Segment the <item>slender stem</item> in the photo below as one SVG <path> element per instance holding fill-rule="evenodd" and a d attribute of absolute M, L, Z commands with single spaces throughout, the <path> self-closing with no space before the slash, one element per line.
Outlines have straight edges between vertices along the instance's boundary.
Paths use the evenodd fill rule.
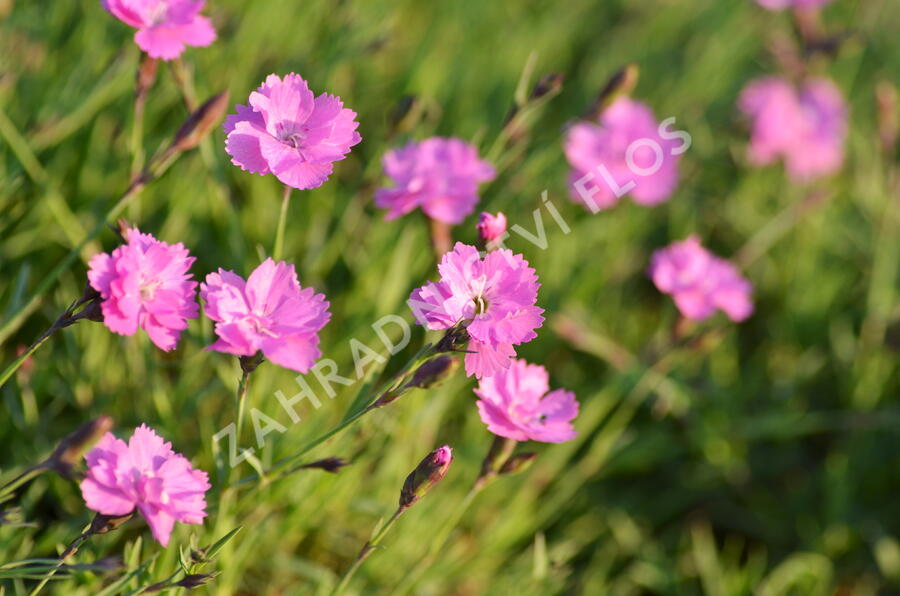
<path fill-rule="evenodd" d="M 249 382 L 250 372 L 243 369 L 237 392 L 237 417 L 236 440 L 237 444 L 240 444 L 240 438 L 243 421 L 247 393 L 249 389 Z"/>
<path fill-rule="evenodd" d="M 403 582 L 394 593 L 402 594 L 413 588 L 434 562 L 437 555 L 446 543 L 451 533 L 457 526 L 480 492 L 487 484 L 478 480 L 471 488 L 466 495 L 440 529 L 434 536 L 423 559 L 414 567 L 414 571 L 405 577 Z"/>
<path fill-rule="evenodd" d="M 4 501 L 6 497 L 12 493 L 21 486 L 45 472 L 49 468 L 43 463 L 31 467 L 27 470 L 2 487 L 0 487 L 0 502 Z"/>
<path fill-rule="evenodd" d="M 172 72 L 176 85 L 179 89 L 188 112 L 194 112 L 196 108 L 197 103 L 193 87 L 192 75 L 189 69 L 180 58 L 171 61 Z"/>
<path fill-rule="evenodd" d="M 14 361 L 6 367 L 0 375 L 0 387 L 2 387 L 22 364 L 28 358 L 54 333 L 58 330 L 58 326 L 54 325 L 46 331 L 26 350 Z"/>
<path fill-rule="evenodd" d="M 29 596 L 36 596 L 45 586 L 56 573 L 65 563 L 67 559 L 78 551 L 78 550 L 91 534 L 90 528 L 89 528 L 72 542 L 59 558 L 53 568 L 48 571 L 37 586 L 29 593 Z"/>
<path fill-rule="evenodd" d="M 286 222 L 292 187 L 285 185 L 284 188 L 280 212 L 273 251 L 273 259 L 277 261 L 280 260 L 282 254 Z"/>
<path fill-rule="evenodd" d="M 406 510 L 402 507 L 397 509 L 393 515 L 363 547 L 357 556 L 354 562 L 345 574 L 340 582 L 333 592 L 333 596 L 339 596 L 345 590 L 353 576 L 363 563 L 374 550 L 383 538 L 403 513 Z"/>
<path fill-rule="evenodd" d="M 135 99 L 133 120 L 130 141 L 130 148 L 132 156 L 131 174 L 134 178 L 143 170 L 144 164 L 143 133 L 146 93 L 137 92 Z"/>

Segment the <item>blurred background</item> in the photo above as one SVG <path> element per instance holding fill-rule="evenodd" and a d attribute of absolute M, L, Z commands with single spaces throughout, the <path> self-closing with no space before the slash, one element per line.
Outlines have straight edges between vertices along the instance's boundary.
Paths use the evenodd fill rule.
<path fill-rule="evenodd" d="M 530 231 L 544 189 L 572 230 L 565 235 L 543 210 L 548 246 L 542 250 L 515 235 L 507 243 L 537 268 L 547 323 L 519 355 L 549 368 L 552 386 L 573 389 L 582 404 L 575 442 L 527 447 L 541 454 L 528 472 L 498 480 L 478 496 L 431 567 L 422 568 L 423 551 L 464 499 L 491 441 L 474 405 L 473 382 L 460 372 L 438 389 L 411 393 L 316 448 L 307 459 L 341 455 L 354 463 L 336 475 L 309 469 L 265 486 L 236 485 L 211 437 L 234 418 L 234 396 L 240 372 L 235 358 L 201 349 L 213 338 L 209 320 L 195 320 L 174 353 L 162 353 L 142 334 L 124 339 L 89 321 L 57 333 L 0 391 L 0 463 L 4 479 L 45 457 L 65 434 L 101 413 L 114 417 L 120 437 L 146 421 L 211 476 L 210 515 L 203 526 L 178 526 L 168 550 L 152 543 L 141 520 L 90 541 L 76 556 L 81 564 L 127 553 L 123 566 L 142 569 L 129 588 L 162 580 L 178 567 L 178 545 L 208 544 L 243 524 L 214 565 L 221 573 L 205 591 L 217 594 L 328 594 L 380 519 L 392 513 L 405 476 L 428 451 L 446 442 L 457 456 L 445 480 L 404 516 L 354 578 L 350 591 L 367 594 L 900 594 L 900 377 L 898 373 L 900 234 L 897 152 L 880 150 L 875 88 L 900 79 L 900 12 L 895 0 L 835 0 L 821 14 L 825 30 L 844 39 L 833 54 L 810 57 L 810 71 L 832 78 L 849 100 L 851 121 L 843 173 L 805 188 L 790 184 L 779 165 L 757 170 L 746 163 L 747 128 L 734 104 L 747 81 L 780 69 L 770 47 L 795 43 L 791 13 L 766 11 L 751 0 L 381 1 L 209 1 L 205 10 L 220 35 L 212 47 L 187 49 L 180 68 L 162 64 L 147 102 L 144 147 L 149 154 L 170 138 L 187 115 L 176 74 L 201 100 L 226 89 L 239 104 L 271 73 L 299 72 L 317 93 L 331 91 L 357 112 L 363 139 L 324 186 L 292 195 L 284 256 L 297 265 L 301 282 L 327 294 L 334 318 L 322 333 L 322 352 L 352 376 L 351 337 L 379 350 L 372 323 L 390 313 L 413 319 L 404 303 L 410 291 L 436 275 L 427 224 L 417 213 L 388 223 L 372 203 L 385 151 L 412 138 L 458 135 L 491 154 L 501 174 L 482 189 L 479 210 L 499 211 Z M 88 257 L 118 244 L 112 231 L 101 232 L 37 302 L 29 302 L 53 268 L 103 217 L 128 185 L 135 71 L 140 57 L 132 32 L 93 1 L 0 0 L 0 349 L 4 367 L 82 293 Z M 184 242 L 196 257 L 195 279 L 221 266 L 245 276 L 262 261 L 274 237 L 282 190 L 273 176 L 254 176 L 231 165 L 220 129 L 144 190 L 122 215 L 166 242 Z M 681 183 L 671 201 L 651 210 L 627 200 L 594 216 L 569 199 L 562 140 L 566 126 L 587 111 L 610 76 L 631 61 L 642 73 L 633 95 L 692 136 L 693 144 L 681 161 Z M 718 316 L 674 341 L 678 310 L 645 276 L 652 251 L 695 232 L 721 257 L 742 256 L 755 290 L 756 313 L 742 325 Z M 0 561 L 56 556 L 91 519 L 75 483 L 45 474 L 20 493 L 16 503 L 29 527 L 0 526 Z M 302 422 L 292 426 L 273 395 L 298 391 L 291 372 L 266 363 L 253 376 L 248 403 L 290 427 L 258 453 L 264 465 L 294 452 L 341 420 L 360 387 L 342 388 L 318 410 L 301 405 Z M 564 76 L 560 93 L 534 109 L 508 142 L 496 145 L 519 86 L 553 72 Z M 95 595 L 123 571 L 82 573 L 49 587 L 48 592 Z M 385 367 L 389 377 L 427 338 L 416 326 L 410 346 Z M 453 231 L 455 239 L 474 243 L 477 212 Z M 0 593 L 25 594 L 32 583 L 0 579 Z M 254 473 L 245 462 L 236 477 Z"/>

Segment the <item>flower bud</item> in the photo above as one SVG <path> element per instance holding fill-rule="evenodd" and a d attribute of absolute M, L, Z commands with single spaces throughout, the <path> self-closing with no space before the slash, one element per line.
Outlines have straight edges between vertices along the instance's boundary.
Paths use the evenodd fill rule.
<path fill-rule="evenodd" d="M 178 131 L 170 147 L 170 151 L 184 151 L 196 147 L 221 121 L 224 117 L 229 105 L 229 93 L 226 91 L 212 97 L 191 114 Z"/>
<path fill-rule="evenodd" d="M 135 90 L 135 94 L 138 101 L 143 101 L 146 97 L 147 93 L 154 83 L 156 76 L 158 64 L 158 60 L 145 54 L 136 73 Z"/>
<path fill-rule="evenodd" d="M 444 477 L 452 461 L 452 449 L 448 446 L 444 446 L 429 453 L 408 476 L 401 491 L 399 502 L 399 509 L 404 510 L 413 505 Z"/>
<path fill-rule="evenodd" d="M 412 379 L 406 384 L 406 388 L 415 388 L 428 389 L 439 384 L 455 372 L 459 365 L 458 359 L 450 355 L 444 354 L 431 359 L 422 364 L 415 372 Z"/>
<path fill-rule="evenodd" d="M 348 461 L 340 457 L 329 457 L 300 466 L 301 469 L 321 469 L 330 473 L 335 473 L 339 472 L 341 468 L 351 464 Z"/>
<path fill-rule="evenodd" d="M 534 452 L 527 452 L 513 455 L 503 464 L 499 471 L 499 475 L 514 475 L 526 471 L 531 465 L 536 458 L 538 454 Z"/>
<path fill-rule="evenodd" d="M 590 119 L 598 119 L 605 109 L 611 105 L 618 97 L 629 95 L 636 87 L 639 76 L 639 69 L 636 64 L 630 63 L 615 73 L 609 80 L 599 94 L 595 102 L 587 115 Z"/>
<path fill-rule="evenodd" d="M 74 468 L 81 460 L 84 453 L 107 432 L 113 427 L 113 419 L 108 416 L 101 416 L 83 425 L 61 440 L 54 452 L 46 461 L 47 466 L 66 478 L 71 478 Z"/>
<path fill-rule="evenodd" d="M 506 217 L 501 211 L 494 215 L 482 211 L 477 227 L 480 239 L 488 250 L 492 250 L 498 247 L 506 235 L 507 223 Z"/>
<path fill-rule="evenodd" d="M 538 99 L 548 94 L 552 94 L 554 95 L 560 92 L 564 79 L 564 75 L 560 73 L 549 73 L 541 78 L 532 90 L 530 98 L 532 100 Z"/>

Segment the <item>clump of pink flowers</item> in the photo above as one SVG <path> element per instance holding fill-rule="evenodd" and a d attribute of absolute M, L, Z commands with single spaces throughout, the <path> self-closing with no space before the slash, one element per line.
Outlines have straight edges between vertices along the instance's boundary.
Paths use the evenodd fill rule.
<path fill-rule="evenodd" d="M 187 319 L 196 318 L 199 310 L 195 298 L 197 282 L 191 280 L 192 275 L 188 271 L 195 260 L 181 243 L 172 245 L 156 240 L 151 234 L 142 234 L 134 227 L 125 231 L 126 244 L 114 249 L 111 254 L 103 253 L 94 256 L 89 263 L 88 279 L 91 286 L 100 293 L 102 300 L 101 307 L 104 323 L 111 331 L 123 335 L 134 335 L 140 327 L 145 330 L 154 344 L 164 351 L 172 350 L 176 345 L 182 331 L 187 328 Z"/>
<path fill-rule="evenodd" d="M 205 4 L 205 0 L 101 0 L 102 5 L 107 11 L 127 25 L 138 29 L 135 35 L 135 41 L 139 47 L 151 57 L 166 60 L 177 58 L 187 46 L 201 47 L 210 45 L 216 38 L 216 33 L 209 19 L 199 15 Z"/>
<path fill-rule="evenodd" d="M 602 112 L 597 123 L 580 121 L 569 129 L 564 145 L 565 154 L 572 169 L 569 180 L 573 198 L 594 211 L 611 207 L 627 194 L 638 204 L 652 206 L 667 200 L 676 188 L 678 180 L 678 161 L 685 148 L 679 137 L 672 133 L 661 134 L 662 130 L 649 107 L 626 96 L 617 99 Z"/>
<path fill-rule="evenodd" d="M 201 524 L 206 514 L 205 492 L 210 488 L 207 473 L 193 468 L 184 456 L 173 451 L 170 443 L 166 442 L 145 424 L 137 428 L 127 443 L 108 432 L 102 437 L 97 446 L 86 454 L 87 473 L 80 486 L 87 507 L 101 514 L 111 516 L 124 516 L 137 509 L 150 526 L 154 538 L 164 547 L 168 544 L 175 522 Z"/>
<path fill-rule="evenodd" d="M 344 159 L 352 147 L 361 141 L 355 112 L 344 107 L 341 98 L 325 93 L 315 96 L 302 76 L 292 73 L 282 78 L 274 74 L 268 76 L 265 82 L 249 96 L 248 106 L 236 105 L 236 114 L 228 115 L 223 126 L 227 135 L 226 150 L 232 158 L 232 163 L 247 171 L 261 175 L 272 173 L 284 184 L 297 189 L 310 189 L 322 185 L 332 173 L 334 162 Z"/>
<path fill-rule="evenodd" d="M 419 208 L 432 219 L 451 224 L 457 224 L 473 212 L 478 201 L 478 185 L 491 180 L 495 177 L 495 169 L 484 160 L 479 159 L 476 148 L 460 139 L 433 137 L 419 142 L 411 142 L 403 147 L 389 151 L 383 158 L 384 173 L 393 181 L 393 187 L 379 189 L 375 195 L 376 207 L 388 209 L 386 219 L 391 220 Z"/>
<path fill-rule="evenodd" d="M 756 165 L 767 165 L 783 158 L 789 176 L 796 181 L 806 181 L 835 172 L 841 167 L 844 154 L 843 147 L 847 129 L 847 107 L 840 91 L 831 81 L 821 78 L 808 79 L 798 88 L 785 79 L 774 77 L 767 77 L 750 82 L 740 94 L 739 107 L 752 121 L 752 133 L 748 154 L 750 161 Z"/>
<path fill-rule="evenodd" d="M 509 367 L 481 380 L 475 392 L 478 397 L 477 406 L 481 419 L 487 426 L 489 431 L 499 436 L 519 441 L 531 440 L 552 443 L 558 443 L 571 440 L 577 435 L 570 422 L 578 415 L 579 405 L 573 392 L 561 389 L 549 392 L 549 375 L 543 366 L 530 364 L 523 360 L 514 360 Z"/>
<path fill-rule="evenodd" d="M 814 9 L 825 5 L 831 2 L 831 0 L 757 0 L 758 4 L 763 7 L 770 10 L 781 10 L 789 8 L 806 9 Z"/>
<path fill-rule="evenodd" d="M 412 292 L 408 302 L 419 323 L 433 330 L 450 329 L 463 324 L 470 338 L 465 359 L 466 375 L 483 378 L 507 368 L 515 354 L 514 346 L 532 340 L 543 323 L 542 308 L 535 306 L 539 285 L 536 273 L 521 255 L 514 255 L 508 248 L 489 252 L 482 260 L 476 248 L 458 242 L 452 252 L 446 253 L 438 267 L 441 278 L 440 282 L 430 282 Z"/>
<path fill-rule="evenodd" d="M 753 313 L 752 284 L 742 276 L 733 264 L 712 254 L 702 246 L 697 236 L 692 236 L 683 241 L 674 243 L 654 253 L 649 270 L 649 276 L 660 291 L 671 295 L 683 316 L 693 320 L 703 320 L 714 314 L 717 309 L 721 310 L 735 322 L 743 321 Z"/>
<path fill-rule="evenodd" d="M 318 333 L 330 319 L 329 306 L 323 294 L 316 294 L 313 288 L 301 288 L 293 265 L 283 262 L 276 262 L 269 258 L 254 270 L 246 281 L 235 273 L 221 269 L 216 273 L 209 273 L 199 292 L 206 305 L 205 310 L 207 316 L 216 322 L 215 331 L 218 338 L 208 349 L 243 356 L 253 356 L 260 352 L 269 360 L 288 369 L 306 374 L 320 356 Z"/>

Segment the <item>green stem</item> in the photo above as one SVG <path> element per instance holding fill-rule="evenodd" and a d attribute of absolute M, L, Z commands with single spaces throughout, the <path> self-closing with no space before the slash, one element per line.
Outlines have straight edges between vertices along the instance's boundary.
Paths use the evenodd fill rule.
<path fill-rule="evenodd" d="M 5 485 L 0 490 L 0 503 L 7 499 L 5 498 L 20 487 L 45 472 L 49 468 L 44 464 L 40 464 L 33 466 Z"/>
<path fill-rule="evenodd" d="M 63 553 L 52 568 L 46 573 L 40 582 L 29 594 L 29 596 L 35 596 L 39 593 L 62 566 L 69 557 L 76 553 L 83 543 L 87 540 L 90 535 L 90 528 L 88 528 L 77 538 L 75 539 Z"/>
<path fill-rule="evenodd" d="M 292 187 L 285 185 L 284 188 L 280 213 L 277 228 L 273 253 L 273 259 L 277 261 L 280 260 L 282 254 L 286 222 Z"/>
<path fill-rule="evenodd" d="M 339 596 L 345 590 L 353 576 L 363 563 L 374 550 L 383 538 L 403 513 L 406 510 L 402 507 L 397 509 L 393 515 L 363 547 L 354 562 L 345 574 L 340 582 L 333 592 L 333 596 Z"/>
<path fill-rule="evenodd" d="M 133 120 L 130 141 L 130 148 L 132 156 L 131 174 L 134 178 L 143 170 L 144 164 L 143 136 L 145 104 L 145 95 L 138 93 L 135 99 Z"/>
<path fill-rule="evenodd" d="M 237 393 L 237 417 L 236 440 L 239 445 L 240 443 L 240 438 L 243 420 L 247 394 L 249 389 L 249 380 L 250 372 L 243 370 Z"/>
<path fill-rule="evenodd" d="M 407 575 L 403 583 L 397 587 L 395 593 L 403 594 L 414 588 L 417 583 L 434 562 L 437 555 L 446 543 L 451 533 L 458 525 L 463 517 L 486 484 L 482 482 L 476 482 L 456 508 L 432 540 L 424 557 L 414 568 L 413 572 Z"/>

